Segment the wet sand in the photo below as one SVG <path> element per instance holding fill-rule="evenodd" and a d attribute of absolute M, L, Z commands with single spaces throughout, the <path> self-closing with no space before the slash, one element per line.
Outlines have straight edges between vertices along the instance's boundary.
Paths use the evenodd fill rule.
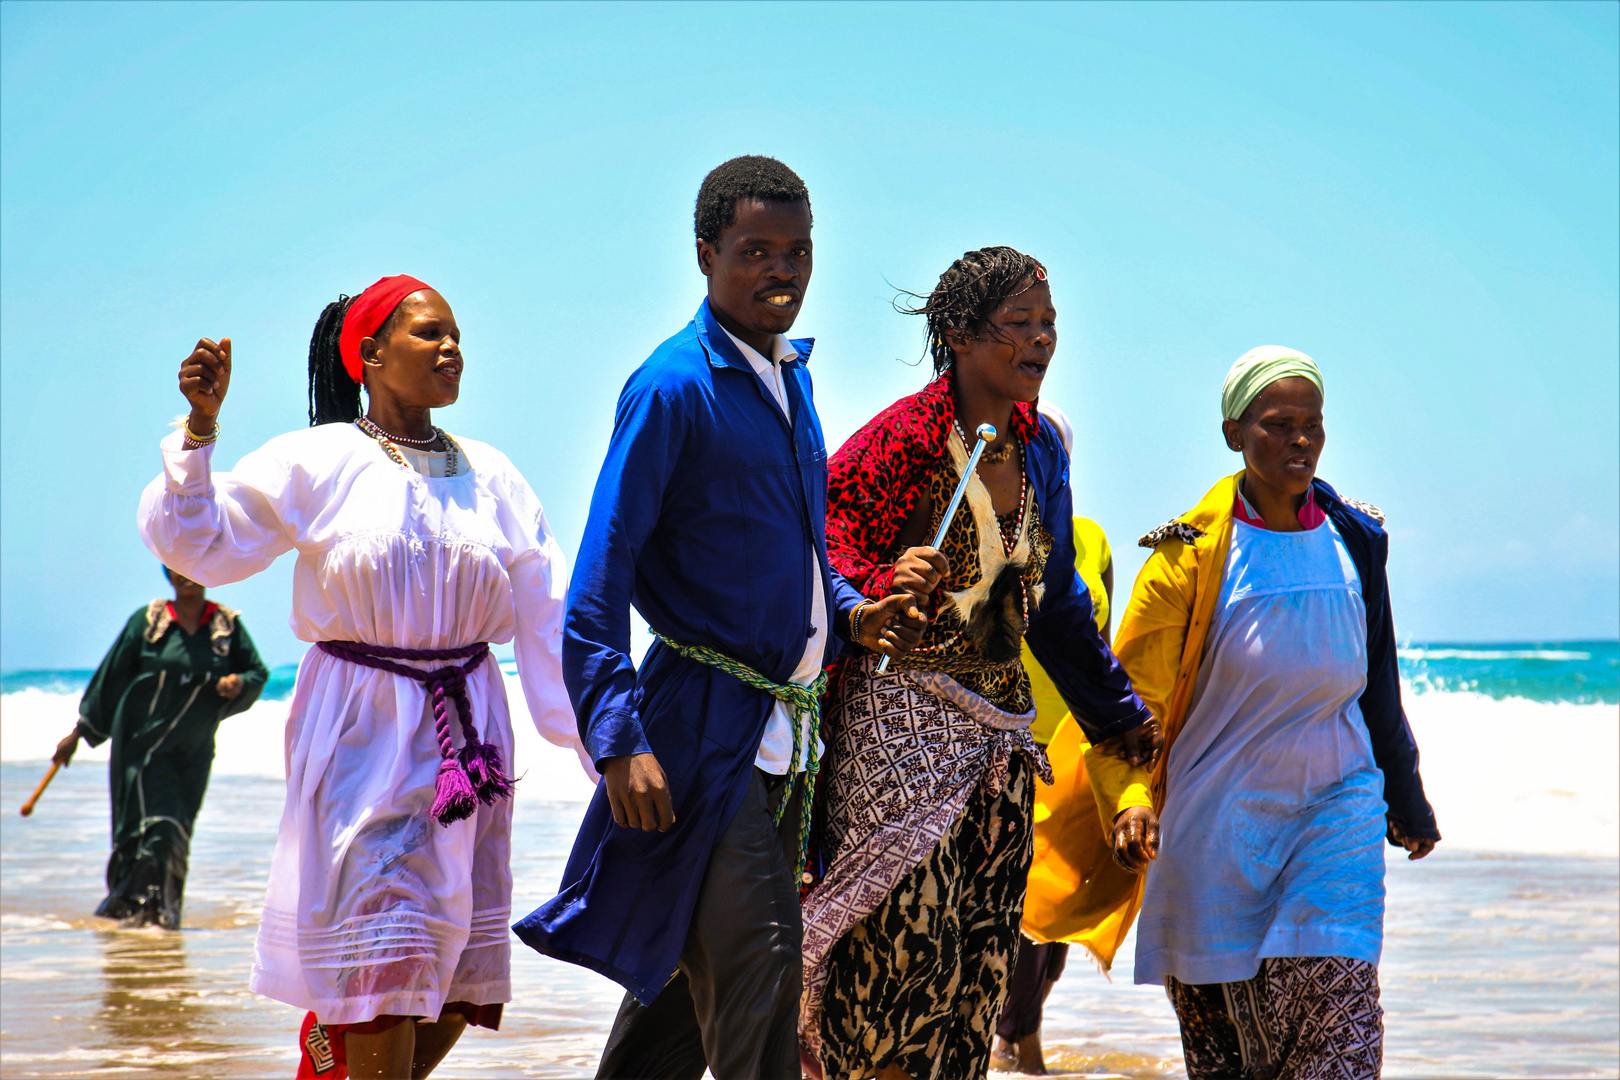
<path fill-rule="evenodd" d="M 43 767 L 7 762 L 0 771 L 0 1072 L 6 1077 L 264 1078 L 292 1076 L 299 1012 L 246 991 L 255 926 L 282 798 L 282 784 L 258 777 L 216 777 L 197 827 L 183 932 L 120 931 L 89 914 L 100 898 L 108 835 L 104 765 L 87 762 L 60 774 L 31 820 L 15 814 Z M 1442 851 L 1421 864 L 1390 859 L 1388 928 L 1382 973 L 1387 1021 L 1387 1077 L 1613 1077 L 1620 1074 L 1620 860 Z M 619 997 L 619 988 L 596 975 L 543 958 L 514 942 L 514 993 L 501 1033 L 471 1030 L 436 1077 L 590 1077 Z M 1153 1077 L 1181 1076 L 1179 1043 L 1172 1012 L 1161 988 L 1132 986 L 1129 941 L 1109 983 L 1076 954 L 1048 1004 L 1046 1035 L 1049 1067 L 1072 1074 Z M 554 891 L 582 805 L 528 799 L 517 806 L 514 908 L 521 914 Z"/>

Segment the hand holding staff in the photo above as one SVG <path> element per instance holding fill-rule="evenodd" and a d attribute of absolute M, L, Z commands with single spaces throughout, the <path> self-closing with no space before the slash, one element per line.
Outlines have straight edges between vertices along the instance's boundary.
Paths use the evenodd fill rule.
<path fill-rule="evenodd" d="M 998 436 L 995 426 L 985 423 L 976 428 L 977 440 L 936 533 L 929 547 L 936 550 L 940 548 L 948 529 L 965 494 L 966 488 L 986 447 Z M 891 657 L 886 653 L 878 663 L 877 674 L 886 672 Z"/>
<path fill-rule="evenodd" d="M 53 764 L 27 801 L 21 808 L 21 815 L 26 817 L 31 815 L 37 802 L 60 768 L 70 764 L 80 739 L 80 729 L 75 725 L 73 731 L 59 742 L 52 758 Z"/>
<path fill-rule="evenodd" d="M 54 761 L 50 768 L 20 811 L 22 816 L 26 817 L 31 815 L 37 802 L 62 765 Z"/>

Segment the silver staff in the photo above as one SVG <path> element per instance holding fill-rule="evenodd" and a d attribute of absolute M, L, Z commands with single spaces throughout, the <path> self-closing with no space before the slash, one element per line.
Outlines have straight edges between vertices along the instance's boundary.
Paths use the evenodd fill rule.
<path fill-rule="evenodd" d="M 977 464 L 984 450 L 997 436 L 996 427 L 987 423 L 976 428 L 977 441 L 930 546 L 937 550 L 941 544 L 963 498 L 970 478 L 974 475 Z M 877 674 L 883 674 L 888 666 L 891 657 L 885 653 L 877 668 Z"/>

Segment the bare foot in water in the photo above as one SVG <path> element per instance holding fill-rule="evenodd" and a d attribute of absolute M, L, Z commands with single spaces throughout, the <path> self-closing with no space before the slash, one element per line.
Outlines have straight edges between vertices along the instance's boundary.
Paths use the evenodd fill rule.
<path fill-rule="evenodd" d="M 992 1070 L 1001 1072 L 1012 1071 L 1016 1060 L 1016 1050 L 1015 1045 L 998 1035 L 994 1041 L 990 1066 Z"/>
<path fill-rule="evenodd" d="M 1000 1071 L 1014 1072 L 1027 1075 L 1047 1076 L 1039 1031 L 1013 1042 L 997 1037 L 992 1058 L 992 1067 Z"/>

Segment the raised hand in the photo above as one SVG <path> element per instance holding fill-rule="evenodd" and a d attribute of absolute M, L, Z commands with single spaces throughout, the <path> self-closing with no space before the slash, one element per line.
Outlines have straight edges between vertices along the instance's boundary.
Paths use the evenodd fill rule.
<path fill-rule="evenodd" d="M 1142 873 L 1157 856 L 1160 842 L 1160 827 L 1155 813 L 1149 806 L 1128 807 L 1116 816 L 1111 837 L 1112 854 L 1116 864 L 1133 873 Z"/>
<path fill-rule="evenodd" d="M 207 436 L 211 433 L 229 387 L 231 372 L 231 340 L 223 337 L 218 343 L 203 337 L 181 365 L 179 372 L 179 388 L 191 405 L 190 430 L 196 435 Z"/>

